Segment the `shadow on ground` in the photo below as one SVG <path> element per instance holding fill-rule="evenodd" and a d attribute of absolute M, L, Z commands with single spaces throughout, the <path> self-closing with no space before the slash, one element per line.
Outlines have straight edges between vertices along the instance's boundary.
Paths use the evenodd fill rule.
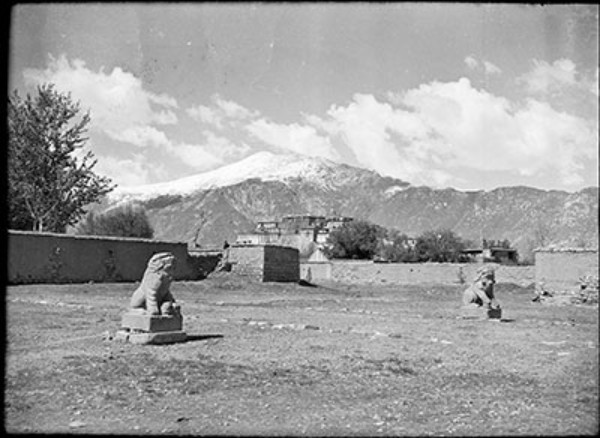
<path fill-rule="evenodd" d="M 186 342 L 190 342 L 207 340 L 211 339 L 222 338 L 225 336 L 221 334 L 204 334 L 192 335 L 188 334 L 186 340 Z"/>

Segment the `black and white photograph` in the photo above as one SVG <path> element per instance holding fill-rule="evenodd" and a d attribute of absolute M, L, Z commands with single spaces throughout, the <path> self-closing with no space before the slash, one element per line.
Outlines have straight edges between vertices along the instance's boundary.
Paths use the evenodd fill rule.
<path fill-rule="evenodd" d="M 599 260 L 599 5 L 582 3 L 288 2 L 16 2 L 7 7 L 6 82 L 6 239 L 4 430 L 10 434 L 241 436 L 596 436 L 599 432 Z"/>

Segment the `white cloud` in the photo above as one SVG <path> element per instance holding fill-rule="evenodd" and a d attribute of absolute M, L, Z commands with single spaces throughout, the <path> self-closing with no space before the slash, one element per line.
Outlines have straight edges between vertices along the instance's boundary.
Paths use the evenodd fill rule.
<path fill-rule="evenodd" d="M 260 114 L 256 111 L 252 111 L 232 101 L 222 99 L 218 94 L 213 96 L 212 100 L 223 113 L 227 118 L 234 119 L 242 120 L 247 119 L 258 116 Z"/>
<path fill-rule="evenodd" d="M 171 148 L 171 152 L 187 165 L 199 171 L 207 170 L 239 160 L 250 151 L 250 147 L 246 143 L 236 144 L 225 137 L 219 136 L 210 131 L 206 130 L 201 133 L 205 139 L 204 143 L 193 145 L 184 143 L 176 144 Z"/>
<path fill-rule="evenodd" d="M 575 174 L 583 165 L 584 160 L 594 152 L 598 141 L 598 134 L 593 124 L 580 118 L 554 110 L 549 104 L 529 99 L 524 107 L 516 107 L 505 99 L 473 88 L 467 79 L 463 78 L 457 82 L 443 83 L 435 82 L 410 91 L 405 95 L 404 102 L 435 132 L 434 140 L 441 140 L 451 159 L 447 163 L 452 166 L 464 166 L 488 171 L 507 170 L 516 171 L 522 175 L 535 175 L 546 171 L 556 171 L 563 182 L 568 185 L 576 182 Z M 438 150 L 430 150 L 432 155 L 438 154 Z"/>
<path fill-rule="evenodd" d="M 597 152 L 598 134 L 592 123 L 568 114 L 556 111 L 546 103 L 530 99 L 525 107 L 516 113 L 514 118 L 519 132 L 518 140 L 523 159 L 519 169 L 523 175 L 534 175 L 549 168 L 558 172 L 558 176 L 566 186 L 570 186 L 582 183 L 581 173 L 585 161 L 594 159 Z"/>
<path fill-rule="evenodd" d="M 198 105 L 191 108 L 186 109 L 187 114 L 193 119 L 212 126 L 218 129 L 223 129 L 222 116 L 218 110 L 202 105 Z"/>
<path fill-rule="evenodd" d="M 50 56 L 46 70 L 25 69 L 24 74 L 26 83 L 35 85 L 43 83 L 53 83 L 59 92 L 70 92 L 74 100 L 80 102 L 83 110 L 90 109 L 91 117 L 90 129 L 103 132 L 113 139 L 122 141 L 138 132 L 146 133 L 157 130 L 153 125 L 177 124 L 177 118 L 173 110 L 177 108 L 176 100 L 164 94 L 158 95 L 144 89 L 141 80 L 117 67 L 109 74 L 89 70 L 81 60 L 70 61 L 63 55 L 57 59 Z M 138 140 L 134 142 L 138 146 L 144 143 L 155 143 L 147 140 Z"/>
<path fill-rule="evenodd" d="M 479 64 L 479 63 L 471 54 L 464 59 L 464 61 L 468 68 L 475 70 L 474 69 L 478 68 Z"/>
<path fill-rule="evenodd" d="M 502 71 L 499 67 L 492 63 L 488 61 L 483 61 L 485 72 L 488 74 L 498 74 L 502 73 Z"/>
<path fill-rule="evenodd" d="M 113 182 L 120 186 L 133 186 L 146 184 L 150 182 L 150 168 L 141 155 L 136 155 L 131 158 L 121 159 L 109 155 L 99 156 L 98 162 L 94 170 L 99 174 L 109 176 Z"/>
<path fill-rule="evenodd" d="M 238 121 L 250 119 L 259 115 L 257 111 L 250 110 L 235 102 L 223 99 L 217 94 L 211 97 L 212 107 L 201 105 L 191 107 L 186 110 L 187 114 L 193 119 L 212 126 L 218 129 L 223 129 L 226 123 L 235 125 Z"/>
<path fill-rule="evenodd" d="M 202 143 L 205 149 L 221 159 L 224 163 L 231 160 L 239 160 L 250 151 L 250 147 L 246 143 L 242 142 L 238 144 L 225 137 L 217 135 L 210 131 L 206 130 L 202 132 L 206 142 Z"/>
<path fill-rule="evenodd" d="M 462 185 L 466 183 L 460 174 L 460 169 L 469 168 L 484 171 L 504 171 L 532 177 L 553 172 L 566 186 L 581 183 L 580 171 L 586 160 L 594 159 L 598 140 L 597 124 L 557 110 L 546 103 L 531 99 L 518 106 L 504 98 L 473 88 L 469 80 L 463 78 L 455 82 L 432 82 L 391 97 L 390 102 L 380 102 L 371 95 L 357 94 L 347 106 L 331 106 L 326 117 L 306 116 L 306 121 L 340 140 L 353 153 L 357 164 L 418 184 L 435 185 Z"/>
<path fill-rule="evenodd" d="M 224 164 L 222 158 L 212 153 L 207 151 L 203 145 L 197 145 L 184 143 L 180 143 L 173 148 L 173 152 L 182 162 L 198 171 L 205 171 Z"/>
<path fill-rule="evenodd" d="M 249 150 L 247 145 L 236 146 L 224 138 L 218 137 L 207 131 L 202 132 L 207 141 L 202 144 L 190 144 L 173 140 L 159 126 L 175 124 L 179 121 L 175 112 L 178 108 L 176 100 L 165 94 L 156 94 L 145 90 L 141 80 L 117 67 L 108 74 L 103 71 L 95 72 L 88 69 L 83 61 L 77 60 L 70 62 L 64 55 L 57 59 L 50 57 L 48 67 L 43 70 L 28 69 L 23 73 L 27 84 L 53 83 L 59 92 L 70 92 L 74 100 L 81 102 L 83 110 L 90 109 L 91 115 L 90 133 L 100 132 L 112 139 L 137 148 L 130 150 L 120 147 L 119 156 L 127 155 L 126 159 L 107 154 L 99 141 L 94 144 L 95 155 L 99 156 L 98 167 L 125 185 L 149 183 L 151 178 L 168 178 L 164 165 L 156 162 L 150 155 L 158 148 L 167 160 L 172 157 L 178 159 L 188 166 L 200 171 L 224 164 L 226 159 L 238 158 Z M 215 95 L 213 99 L 217 116 L 241 119 L 251 116 L 252 112 L 232 102 L 226 101 Z M 210 118 L 211 109 L 199 107 L 199 117 Z M 218 119 L 210 120 L 218 125 Z"/>
<path fill-rule="evenodd" d="M 489 61 L 485 60 L 480 61 L 476 59 L 473 55 L 468 55 L 464 60 L 465 63 L 470 70 L 483 70 L 487 74 L 499 74 L 503 71 L 496 65 Z"/>
<path fill-rule="evenodd" d="M 589 92 L 597 98 L 598 98 L 599 94 L 599 70 L 597 66 L 594 76 L 593 77 L 593 78 L 586 79 L 584 82 L 584 87 L 586 87 Z"/>
<path fill-rule="evenodd" d="M 339 159 L 339 155 L 336 151 L 327 137 L 320 135 L 314 127 L 295 123 L 287 125 L 274 123 L 263 119 L 259 119 L 253 121 L 246 126 L 247 131 L 253 136 L 269 145 L 306 155 L 314 156 L 318 156 L 334 160 Z"/>
<path fill-rule="evenodd" d="M 172 144 L 163 131 L 161 131 L 151 126 L 130 126 L 119 132 L 115 132 L 111 134 L 113 139 L 134 145 L 140 147 L 148 147 L 148 146 L 169 148 Z"/>
<path fill-rule="evenodd" d="M 535 93 L 545 93 L 553 91 L 561 87 L 568 86 L 572 86 L 576 85 L 576 77 L 577 73 L 576 66 L 570 59 L 559 59 L 550 64 L 545 61 L 533 60 L 534 68 L 529 72 L 520 77 L 519 81 L 524 83 L 530 92 Z"/>
<path fill-rule="evenodd" d="M 410 113 L 394 109 L 390 104 L 378 102 L 372 95 L 355 94 L 351 103 L 347 107 L 337 106 L 332 106 L 327 113 L 328 118 L 319 126 L 331 135 L 338 137 L 353 154 L 360 165 L 376 170 L 386 175 L 407 178 L 413 178 L 421 169 L 415 162 L 408 159 L 402 154 L 403 149 L 393 140 L 392 135 L 400 136 L 403 142 L 411 144 L 413 140 L 425 136 L 427 128 L 416 118 Z"/>
<path fill-rule="evenodd" d="M 579 117 L 541 100 L 541 94 L 576 86 L 580 94 L 594 93 L 597 114 L 598 69 L 594 78 L 579 76 L 574 62 L 564 59 L 553 62 L 535 61 L 533 70 L 519 79 L 537 97 L 518 103 L 476 88 L 465 78 L 450 82 L 431 82 L 398 94 L 388 93 L 387 100 L 382 101 L 369 94 L 355 94 L 348 104 L 331 106 L 325 115 L 304 114 L 302 123 L 280 124 L 262 117 L 260 113 L 214 94 L 208 106 L 200 105 L 185 110 L 191 118 L 218 130 L 218 135 L 203 125 L 194 144 L 172 140 L 161 127 L 178 123 L 176 100 L 168 95 L 148 92 L 136 76 L 117 68 L 108 73 L 90 71 L 81 60 L 69 61 L 63 56 L 58 59 L 51 58 L 46 70 L 25 70 L 25 77 L 29 84 L 54 83 L 59 91 L 69 91 L 84 109 L 91 108 L 92 129 L 133 148 L 121 148 L 119 155 L 128 154 L 127 158 L 117 158 L 104 150 L 99 142 L 94 144 L 94 152 L 100 157 L 97 168 L 113 178 L 118 184 L 133 185 L 146 183 L 158 178 L 174 178 L 167 171 L 167 161 L 157 163 L 151 156 L 158 148 L 165 159 L 176 159 L 198 171 L 208 170 L 242 158 L 251 152 L 251 145 L 257 139 L 273 147 L 298 153 L 346 161 L 418 184 L 434 186 L 468 186 L 460 169 L 509 172 L 532 178 L 552 174 L 566 186 L 583 184 L 582 169 L 597 160 L 598 122 Z M 492 63 L 467 56 L 464 61 L 468 68 L 499 75 L 500 69 Z"/>

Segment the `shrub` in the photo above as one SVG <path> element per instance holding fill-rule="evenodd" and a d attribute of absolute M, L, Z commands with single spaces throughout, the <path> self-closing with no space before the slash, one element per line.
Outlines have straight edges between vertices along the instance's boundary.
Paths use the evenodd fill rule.
<path fill-rule="evenodd" d="M 380 241 L 385 235 L 385 229 L 382 227 L 363 220 L 357 220 L 348 222 L 330 233 L 325 250 L 326 255 L 331 258 L 360 259 L 372 259 L 377 253 L 380 246 Z"/>
<path fill-rule="evenodd" d="M 416 254 L 419 261 L 424 262 L 428 261 L 435 262 L 460 262 L 465 261 L 465 257 L 462 253 L 465 247 L 464 243 L 460 237 L 450 230 L 443 229 L 439 230 L 427 231 L 418 237 L 415 247 Z"/>
<path fill-rule="evenodd" d="M 92 212 L 88 213 L 75 229 L 75 233 L 81 235 L 112 236 L 127 237 L 150 238 L 154 237 L 154 231 L 150 223 L 145 210 L 141 207 L 133 204 L 128 204 L 114 208 L 103 213 L 97 214 Z"/>

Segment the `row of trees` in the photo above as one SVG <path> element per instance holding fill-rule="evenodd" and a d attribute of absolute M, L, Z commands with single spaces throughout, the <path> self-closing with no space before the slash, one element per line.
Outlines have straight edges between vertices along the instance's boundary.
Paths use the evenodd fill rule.
<path fill-rule="evenodd" d="M 331 232 L 328 239 L 328 244 L 325 250 L 326 255 L 331 258 L 384 260 L 391 262 L 466 262 L 469 258 L 462 252 L 465 248 L 473 246 L 473 242 L 461 238 L 450 230 L 445 229 L 428 231 L 424 232 L 415 239 L 410 239 L 407 235 L 395 230 L 388 230 L 378 225 L 362 220 L 357 220 L 346 223 L 338 229 Z M 503 241 L 502 245 L 510 246 L 509 241 Z"/>

